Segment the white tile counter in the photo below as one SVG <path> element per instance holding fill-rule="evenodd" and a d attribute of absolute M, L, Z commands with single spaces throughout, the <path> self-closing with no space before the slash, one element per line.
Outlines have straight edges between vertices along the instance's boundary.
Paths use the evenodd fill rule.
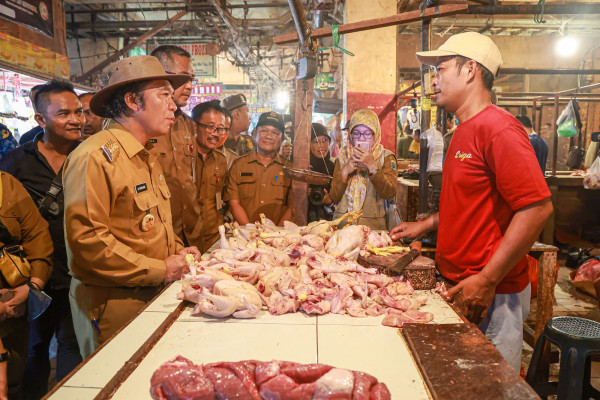
<path fill-rule="evenodd" d="M 155 370 L 164 362 L 180 354 L 196 363 L 254 359 L 269 361 L 275 359 L 307 363 L 319 362 L 339 367 L 367 372 L 386 384 L 395 398 L 428 399 L 427 391 L 407 347 L 398 330 L 381 325 L 382 316 L 378 317 L 355 318 L 345 315 L 309 316 L 301 312 L 279 316 L 273 316 L 262 310 L 257 319 L 239 320 L 232 318 L 222 319 L 192 316 L 192 307 L 187 307 L 114 394 L 113 399 L 149 399 L 150 378 Z M 93 399 L 98 393 L 180 303 L 176 298 L 181 284 L 175 283 L 168 288 L 118 335 L 93 357 L 50 397 L 50 399 Z M 422 310 L 434 313 L 434 323 L 460 323 L 460 319 L 439 295 L 435 294 Z"/>

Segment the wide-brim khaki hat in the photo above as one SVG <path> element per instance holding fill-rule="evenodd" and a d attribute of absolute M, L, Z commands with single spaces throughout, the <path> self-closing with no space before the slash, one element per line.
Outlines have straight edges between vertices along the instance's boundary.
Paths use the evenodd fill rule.
<path fill-rule="evenodd" d="M 451 36 L 449 39 L 436 50 L 419 52 L 416 53 L 417 59 L 423 64 L 435 66 L 439 57 L 455 56 L 458 55 L 475 60 L 486 68 L 495 76 L 503 62 L 500 51 L 494 42 L 488 37 L 476 32 L 466 32 Z"/>
<path fill-rule="evenodd" d="M 127 84 L 140 81 L 163 80 L 169 81 L 175 90 L 191 79 L 190 75 L 180 74 L 167 74 L 157 57 L 141 55 L 143 56 L 135 56 L 122 59 L 112 64 L 109 70 L 109 78 L 108 85 L 96 93 L 90 100 L 89 106 L 92 112 L 101 117 L 109 118 L 110 116 L 106 114 L 105 106 L 111 98 L 115 91 Z"/>

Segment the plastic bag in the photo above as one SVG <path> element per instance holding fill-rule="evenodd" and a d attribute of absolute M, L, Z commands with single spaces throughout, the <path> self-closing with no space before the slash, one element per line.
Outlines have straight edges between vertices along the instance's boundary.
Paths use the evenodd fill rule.
<path fill-rule="evenodd" d="M 576 109 L 577 105 L 572 99 L 562 112 L 557 120 L 558 132 L 558 137 L 572 137 L 578 134 L 581 127 L 581 123 Z"/>
<path fill-rule="evenodd" d="M 400 212 L 397 206 L 395 198 L 389 200 L 385 200 L 386 216 L 386 224 L 389 231 L 390 231 L 401 223 L 403 222 L 401 217 Z"/>
<path fill-rule="evenodd" d="M 583 184 L 584 188 L 589 189 L 594 189 L 592 190 L 600 189 L 600 156 L 595 159 L 595 160 L 587 172 L 583 180 Z"/>

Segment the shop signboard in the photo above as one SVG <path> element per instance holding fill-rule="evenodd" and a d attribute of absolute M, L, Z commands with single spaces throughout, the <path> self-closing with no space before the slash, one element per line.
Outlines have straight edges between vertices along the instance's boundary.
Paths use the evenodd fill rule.
<path fill-rule="evenodd" d="M 69 62 L 67 57 L 54 52 L 31 43 L 26 42 L 0 32 L 0 61 L 18 67 L 56 77 L 65 79 L 69 79 Z"/>
<path fill-rule="evenodd" d="M 330 91 L 335 90 L 334 73 L 332 72 L 327 72 L 323 73 L 320 73 L 316 75 L 315 82 L 315 89 L 322 91 Z"/>
<path fill-rule="evenodd" d="M 0 16 L 12 22 L 32 28 L 41 32 L 54 39 L 53 7 L 52 0 L 0 0 Z"/>
<path fill-rule="evenodd" d="M 219 84 L 215 84 L 211 85 L 197 85 L 192 87 L 192 92 L 187 104 L 184 110 L 190 112 L 196 105 L 207 101 L 216 100 L 220 100 L 221 96 L 222 86 Z"/>
<path fill-rule="evenodd" d="M 192 64 L 196 78 L 203 78 L 216 77 L 215 56 L 208 55 L 207 48 L 207 44 L 173 44 L 189 52 L 192 58 Z M 149 49 L 149 54 L 158 46 L 152 45 Z"/>

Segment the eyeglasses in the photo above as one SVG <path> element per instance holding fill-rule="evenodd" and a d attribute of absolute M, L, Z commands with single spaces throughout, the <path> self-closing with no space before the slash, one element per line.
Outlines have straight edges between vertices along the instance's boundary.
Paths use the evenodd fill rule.
<path fill-rule="evenodd" d="M 179 74 L 175 72 L 168 71 L 164 71 L 168 74 L 174 75 L 176 74 L 181 75 L 185 75 L 189 76 L 189 80 L 190 80 L 193 86 L 198 85 L 199 81 L 195 78 L 195 75 L 185 74 L 186 73 Z"/>
<path fill-rule="evenodd" d="M 313 144 L 324 143 L 329 142 L 330 140 L 330 139 L 326 137 L 322 137 L 320 138 L 316 138 L 311 141 Z"/>
<path fill-rule="evenodd" d="M 205 129 L 210 133 L 215 133 L 215 132 L 219 135 L 221 135 L 226 134 L 229 130 L 228 128 L 224 128 L 208 125 L 203 124 L 198 122 L 197 124 L 201 127 Z"/>
<path fill-rule="evenodd" d="M 354 138 L 359 138 L 361 137 L 365 139 L 368 139 L 375 135 L 374 134 L 374 133 L 370 131 L 365 131 L 367 132 L 351 132 L 351 136 Z"/>

